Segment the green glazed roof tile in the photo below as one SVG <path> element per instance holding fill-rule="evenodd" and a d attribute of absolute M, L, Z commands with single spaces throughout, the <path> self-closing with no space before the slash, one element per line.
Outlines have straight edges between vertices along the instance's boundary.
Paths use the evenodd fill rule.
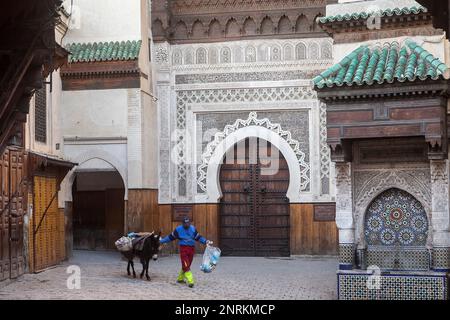
<path fill-rule="evenodd" d="M 323 24 L 331 22 L 338 22 L 356 20 L 362 19 L 366 19 L 370 16 L 375 15 L 383 17 L 399 16 L 403 15 L 418 14 L 427 12 L 426 8 L 422 6 L 414 6 L 410 7 L 387 9 L 383 10 L 381 9 L 377 11 L 363 12 L 348 13 L 343 15 L 333 15 L 319 18 L 318 21 Z"/>
<path fill-rule="evenodd" d="M 375 48 L 373 51 L 372 55 L 368 63 L 367 69 L 363 79 L 364 82 L 371 82 L 375 73 L 377 64 L 378 64 L 379 58 L 380 57 L 379 52 L 379 48 Z"/>
<path fill-rule="evenodd" d="M 370 81 L 370 79 L 366 82 L 369 83 L 370 83 L 374 81 L 381 82 L 383 77 L 384 72 L 387 58 L 389 50 L 388 47 L 384 46 L 382 49 L 378 62 L 375 72 L 374 76 Z"/>
<path fill-rule="evenodd" d="M 365 74 L 368 61 L 369 61 L 370 56 L 370 52 L 369 48 L 366 48 L 363 53 L 360 60 L 353 79 L 354 82 L 359 84 L 360 83 L 361 83 Z"/>
<path fill-rule="evenodd" d="M 134 41 L 110 42 L 74 43 L 67 45 L 66 49 L 70 52 L 69 59 L 69 63 L 82 62 L 116 61 L 130 60 L 134 60 L 138 58 L 141 45 L 141 41 Z"/>
<path fill-rule="evenodd" d="M 386 83 L 409 81 L 444 78 L 449 78 L 450 70 L 445 64 L 411 39 L 407 39 L 401 46 L 398 42 L 386 43 L 383 46 L 377 45 L 370 46 L 364 45 L 358 48 L 345 57 L 342 61 L 329 68 L 313 79 L 315 88 L 319 88 L 341 86 L 345 84 L 348 86 L 365 84 L 369 85 Z"/>
<path fill-rule="evenodd" d="M 394 76 L 397 78 L 401 79 L 405 77 L 405 72 L 406 66 L 408 59 L 407 49 L 404 46 L 400 51 L 399 56 L 396 67 L 395 66 Z"/>
<path fill-rule="evenodd" d="M 397 63 L 398 53 L 398 47 L 396 42 L 395 42 L 391 44 L 391 46 L 385 68 L 384 75 L 383 79 L 391 83 L 394 77 L 394 71 Z"/>

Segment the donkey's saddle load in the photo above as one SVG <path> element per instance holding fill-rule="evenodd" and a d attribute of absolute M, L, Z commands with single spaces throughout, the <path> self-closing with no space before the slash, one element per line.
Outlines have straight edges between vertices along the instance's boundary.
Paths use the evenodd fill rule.
<path fill-rule="evenodd" d="M 132 232 L 125 236 L 124 236 L 119 239 L 115 242 L 116 248 L 121 252 L 126 252 L 134 250 L 137 251 L 142 251 L 144 246 L 145 241 L 149 236 L 153 235 L 153 231 L 152 233 L 147 232 L 143 232 L 139 233 Z"/>

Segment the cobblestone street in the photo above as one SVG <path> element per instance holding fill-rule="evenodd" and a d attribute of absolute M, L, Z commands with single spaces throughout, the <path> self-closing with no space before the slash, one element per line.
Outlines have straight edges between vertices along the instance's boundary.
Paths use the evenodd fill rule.
<path fill-rule="evenodd" d="M 336 299 L 336 259 L 328 257 L 270 258 L 254 258 L 222 257 L 217 268 L 213 273 L 205 274 L 199 270 L 201 255 L 196 255 L 192 268 L 197 281 L 196 286 L 192 289 L 175 281 L 180 265 L 178 256 L 164 256 L 150 263 L 151 282 L 137 278 L 135 279 L 126 275 L 126 262 L 121 259 L 119 253 L 111 252 L 75 251 L 74 256 L 70 261 L 56 267 L 37 274 L 26 274 L 7 285 L 0 283 L 0 299 L 281 299 L 285 300 L 302 299 Z M 67 290 L 66 280 L 69 275 L 66 271 L 69 265 L 78 265 L 81 269 L 81 290 Z M 141 271 L 141 264 L 136 261 L 135 266 L 137 274 Z"/>

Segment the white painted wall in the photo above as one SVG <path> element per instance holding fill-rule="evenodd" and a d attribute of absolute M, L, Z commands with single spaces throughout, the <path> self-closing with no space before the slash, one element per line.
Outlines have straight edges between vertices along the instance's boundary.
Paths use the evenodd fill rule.
<path fill-rule="evenodd" d="M 150 35 L 149 6 L 150 0 L 74 0 L 72 8 L 69 0 L 64 3 L 68 13 L 72 12 L 72 18 L 69 24 L 69 31 L 64 39 L 65 44 L 75 42 L 97 42 L 131 40 L 142 40 L 142 44 L 139 59 L 139 68 L 143 75 L 141 79 L 141 87 L 137 89 L 96 90 L 80 91 L 67 91 L 63 93 L 62 102 L 64 106 L 63 116 L 64 136 L 68 155 L 72 160 L 85 151 L 86 141 L 98 147 L 109 147 L 107 139 L 125 139 L 125 152 L 116 154 L 124 164 L 130 188 L 157 188 L 157 133 L 156 106 L 152 92 L 152 78 L 149 57 L 149 48 L 148 39 Z M 89 169 L 104 169 L 104 163 L 89 161 Z M 76 136 L 83 146 L 71 144 Z M 79 169 L 84 169 L 88 164 L 82 164 Z"/>
<path fill-rule="evenodd" d="M 93 90 L 71 91 L 63 91 L 62 96 L 63 114 L 62 118 L 63 134 L 65 138 L 71 138 L 75 137 L 86 138 L 118 138 L 127 136 L 127 89 L 114 89 L 112 90 Z"/>
<path fill-rule="evenodd" d="M 66 0 L 64 3 L 66 10 L 70 13 L 72 10 L 72 18 L 69 25 L 70 30 L 64 39 L 64 43 L 81 42 L 136 40 L 141 39 L 141 0 L 73 0 L 73 7 L 71 7 L 70 0 Z"/>
<path fill-rule="evenodd" d="M 64 153 L 67 158 L 79 164 L 78 169 L 94 170 L 94 169 L 107 171 L 113 169 L 126 171 L 126 162 L 127 148 L 126 143 L 99 143 L 94 141 L 90 143 L 76 143 L 70 144 L 66 143 L 64 146 Z"/>
<path fill-rule="evenodd" d="M 43 84 L 46 88 L 47 101 L 46 106 L 46 116 L 47 124 L 46 143 L 35 141 L 35 98 L 34 95 L 30 101 L 30 107 L 25 128 L 25 145 L 26 149 L 56 157 L 63 157 L 61 147 L 63 143 L 61 123 L 61 102 L 60 104 L 61 96 L 61 79 L 59 74 L 59 70 L 53 72 L 52 77 L 47 77 L 46 82 L 50 82 L 51 78 L 51 84 Z M 57 144 L 59 144 L 59 149 L 57 148 Z"/>

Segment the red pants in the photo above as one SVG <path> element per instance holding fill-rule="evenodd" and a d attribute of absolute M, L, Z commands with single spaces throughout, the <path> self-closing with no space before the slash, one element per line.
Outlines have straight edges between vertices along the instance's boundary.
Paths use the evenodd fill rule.
<path fill-rule="evenodd" d="M 195 251 L 195 247 L 187 246 L 180 246 L 180 256 L 182 265 L 182 269 L 184 272 L 188 272 L 192 263 L 194 257 Z"/>

